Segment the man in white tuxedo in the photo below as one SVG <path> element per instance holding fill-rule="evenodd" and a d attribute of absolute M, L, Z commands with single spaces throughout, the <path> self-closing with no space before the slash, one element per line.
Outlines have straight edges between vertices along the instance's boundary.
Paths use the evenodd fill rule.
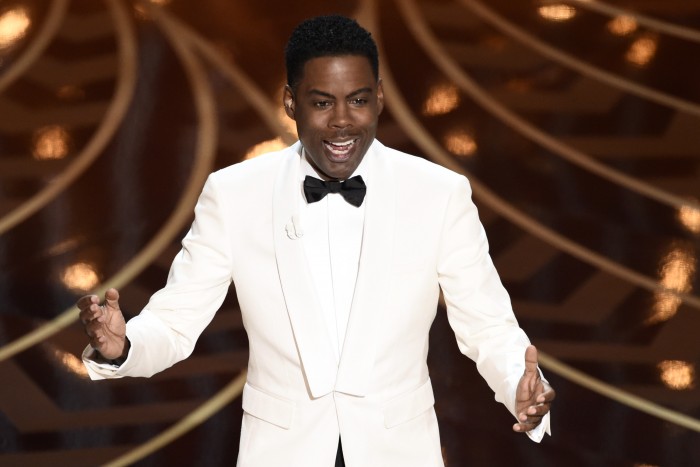
<path fill-rule="evenodd" d="M 351 467 L 426 467 L 443 465 L 432 389 L 427 367 L 428 337 L 441 289 L 460 350 L 473 360 L 498 399 L 517 417 L 513 429 L 539 441 L 548 429 L 550 405 L 555 394 L 537 369 L 537 352 L 517 324 L 507 295 L 489 256 L 486 238 L 464 177 L 422 159 L 387 148 L 375 139 L 378 117 L 383 107 L 383 89 L 378 73 L 377 50 L 371 35 L 352 20 L 338 15 L 308 19 L 295 29 L 285 49 L 288 80 L 283 99 L 287 115 L 296 121 L 300 141 L 290 147 L 215 172 L 207 180 L 195 210 L 195 219 L 171 268 L 166 287 L 156 293 L 140 314 L 125 324 L 114 288 L 108 291 L 102 304 L 97 296 L 82 297 L 77 304 L 90 341 L 83 358 L 93 379 L 152 375 L 191 355 L 196 341 L 221 304 L 232 281 L 235 286 L 249 340 L 248 379 L 243 392 L 243 416 L 238 465 L 242 467 L 328 467 L 346 464 Z"/>

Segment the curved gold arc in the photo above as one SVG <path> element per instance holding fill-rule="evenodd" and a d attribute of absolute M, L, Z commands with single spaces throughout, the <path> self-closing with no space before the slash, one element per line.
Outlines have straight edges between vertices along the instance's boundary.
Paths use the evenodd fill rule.
<path fill-rule="evenodd" d="M 700 31 L 695 29 L 675 24 L 638 13 L 632 10 L 621 8 L 607 3 L 594 0 L 564 0 L 564 3 L 569 3 L 581 8 L 597 12 L 612 18 L 623 16 L 634 18 L 638 25 L 675 37 L 693 42 L 700 42 Z M 562 3 L 562 0 L 548 0 L 542 3 L 545 4 Z"/>
<path fill-rule="evenodd" d="M 382 70 L 382 77 L 387 104 L 393 109 L 392 114 L 407 135 L 434 161 L 456 172 L 468 175 L 475 196 L 498 213 L 526 231 L 561 250 L 583 261 L 633 284 L 651 291 L 668 293 L 676 296 L 692 307 L 700 309 L 700 297 L 665 288 L 659 281 L 614 262 L 599 254 L 565 237 L 521 212 L 512 205 L 501 198 L 470 174 L 447 153 L 433 138 L 412 114 L 411 110 L 402 97 L 388 67 L 384 66 Z M 374 36 L 379 37 L 376 31 Z"/>
<path fill-rule="evenodd" d="M 535 236 L 576 257 L 605 271 L 637 285 L 654 290 L 662 289 L 658 283 L 640 274 L 623 267 L 561 236 L 524 215 L 494 194 L 483 185 L 470 178 L 475 196 L 495 211 L 512 222 Z M 421 149 L 434 161 L 462 174 L 468 175 L 434 140 L 422 125 L 416 119 L 400 93 L 389 68 L 385 64 L 381 71 L 384 87 L 385 102 L 391 109 L 392 116 Z M 587 388 L 606 397 L 614 396 L 614 400 L 654 416 L 693 430 L 697 429 L 699 421 L 678 412 L 649 403 L 639 404 L 640 399 L 626 392 L 608 385 L 597 379 L 581 373 L 574 376 L 574 372 L 560 372 L 564 367 L 564 363 L 540 351 L 542 366 L 564 377 L 579 384 L 585 383 Z M 375 0 L 363 0 L 365 16 L 363 23 L 372 32 L 382 56 L 386 56 L 383 50 L 374 5 Z M 674 293 L 696 307 L 700 306 L 700 298 Z"/>
<path fill-rule="evenodd" d="M 538 39 L 504 18 L 482 3 L 476 0 L 459 0 L 465 7 L 485 21 L 500 30 L 505 34 L 524 44 L 528 47 L 551 59 L 577 71 L 582 74 L 608 84 L 614 87 L 665 106 L 696 116 L 700 116 L 700 105 L 653 89 L 647 86 L 638 84 L 586 63 L 569 54 L 555 48 Z"/>
<path fill-rule="evenodd" d="M 241 90 L 246 99 L 256 110 L 270 130 L 282 138 L 285 142 L 290 144 L 296 141 L 296 137 L 290 134 L 280 122 L 278 115 L 269 99 L 240 68 L 226 58 L 209 42 L 175 16 L 164 10 L 161 13 L 163 19 L 168 21 L 173 29 L 177 31 L 180 36 L 187 39 L 207 61 L 217 68 L 234 86 Z"/>
<path fill-rule="evenodd" d="M 396 3 L 404 18 L 406 25 L 431 59 L 440 69 L 446 75 L 483 108 L 525 137 L 548 149 L 557 155 L 580 167 L 605 179 L 651 199 L 678 209 L 690 207 L 700 212 L 700 203 L 673 194 L 619 171 L 599 162 L 592 157 L 560 141 L 534 126 L 499 102 L 486 92 L 443 51 L 434 35 L 430 32 L 417 7 L 413 0 L 404 0 Z"/>
<path fill-rule="evenodd" d="M 136 448 L 113 460 L 103 465 L 103 467 L 123 467 L 131 465 L 165 446 L 202 423 L 240 395 L 246 382 L 247 373 L 244 369 L 241 374 L 234 379 L 218 392 L 199 407 L 181 419 L 174 425 Z"/>
<path fill-rule="evenodd" d="M 620 389 L 612 385 L 591 377 L 580 371 L 543 352 L 538 351 L 538 360 L 541 365 L 566 379 L 603 396 L 660 419 L 700 433 L 700 420 L 684 414 L 669 409 L 653 402 Z"/>
<path fill-rule="evenodd" d="M 16 80 L 20 76 L 38 59 L 58 30 L 62 22 L 70 0 L 53 0 L 47 14 L 47 18 L 38 34 L 23 54 L 11 65 L 9 69 L 0 76 L 0 93 Z"/>
<path fill-rule="evenodd" d="M 112 138 L 127 111 L 134 93 L 137 71 L 136 59 L 137 53 L 135 34 L 126 9 L 120 0 L 105 0 L 115 21 L 118 33 L 119 63 L 119 74 L 114 96 L 99 127 L 92 138 L 70 164 L 48 184 L 28 200 L 12 211 L 0 218 L 0 235 L 22 222 L 45 206 L 54 199 L 84 172 L 94 161 Z"/>
<path fill-rule="evenodd" d="M 243 91 L 246 98 L 264 117 L 267 124 L 281 136 L 287 133 L 271 111 L 270 103 L 264 95 L 245 75 L 240 69 L 226 62 L 212 46 L 172 15 L 165 10 L 151 5 L 145 5 L 169 38 L 171 42 L 180 41 L 187 44 L 179 47 L 198 49 L 211 62 L 222 71 L 227 78 Z M 206 402 L 183 418 L 177 423 L 153 438 L 104 465 L 106 467 L 119 467 L 131 465 L 169 444 L 184 434 L 198 426 L 242 394 L 243 389 L 247 376 L 247 371 L 243 370 L 241 374 Z"/>
<path fill-rule="evenodd" d="M 194 167 L 175 210 L 163 226 L 144 248 L 115 275 L 91 292 L 101 296 L 111 287 L 119 288 L 127 284 L 149 265 L 173 240 L 189 221 L 203 184 L 213 167 L 216 152 L 218 123 L 214 99 L 208 86 L 206 75 L 196 57 L 178 41 L 171 38 L 175 50 L 184 66 L 194 92 L 195 105 L 199 123 Z M 78 320 L 78 309 L 72 306 L 50 321 L 18 339 L 0 348 L 0 362 L 42 341 Z"/>

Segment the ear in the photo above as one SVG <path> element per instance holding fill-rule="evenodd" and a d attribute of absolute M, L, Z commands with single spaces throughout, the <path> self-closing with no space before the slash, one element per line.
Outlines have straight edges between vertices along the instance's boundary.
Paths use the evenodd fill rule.
<path fill-rule="evenodd" d="M 377 89 L 377 112 L 378 116 L 382 112 L 384 105 L 384 101 L 383 84 L 381 78 L 378 80 Z"/>
<path fill-rule="evenodd" d="M 287 116 L 293 120 L 295 120 L 295 101 L 293 91 L 289 85 L 285 85 L 283 97 L 283 102 L 285 110 Z"/>

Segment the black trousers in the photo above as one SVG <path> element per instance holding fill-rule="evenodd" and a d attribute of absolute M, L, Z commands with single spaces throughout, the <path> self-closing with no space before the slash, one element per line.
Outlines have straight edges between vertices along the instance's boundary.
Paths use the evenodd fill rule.
<path fill-rule="evenodd" d="M 345 467 L 344 457 L 343 456 L 342 445 L 340 440 L 339 438 L 338 449 L 335 463 L 335 467 Z"/>

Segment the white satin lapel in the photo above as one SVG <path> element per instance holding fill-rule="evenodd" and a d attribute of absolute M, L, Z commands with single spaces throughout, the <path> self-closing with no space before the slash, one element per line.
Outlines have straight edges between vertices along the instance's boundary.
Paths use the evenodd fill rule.
<path fill-rule="evenodd" d="M 293 235 L 292 218 L 299 215 L 299 198 L 300 194 L 299 175 L 300 157 L 290 157 L 286 154 L 279 157 L 288 157 L 278 175 L 275 184 L 273 199 L 273 234 L 278 271 L 287 308 L 296 342 L 309 388 L 313 397 L 320 397 L 332 391 L 335 383 L 337 368 L 333 349 L 324 324 L 321 307 L 315 293 L 312 279 L 301 240 Z M 293 147 L 299 149 L 299 143 Z"/>
<path fill-rule="evenodd" d="M 386 291 L 388 286 L 390 262 L 393 254 L 395 219 L 395 181 L 390 167 L 391 162 L 383 150 L 384 146 L 376 140 L 369 150 L 374 151 L 366 197 L 365 218 L 358 276 L 347 330 L 335 387 L 336 391 L 358 396 L 363 396 L 367 394 L 375 357 L 376 341 L 376 322 L 389 305 Z"/>

